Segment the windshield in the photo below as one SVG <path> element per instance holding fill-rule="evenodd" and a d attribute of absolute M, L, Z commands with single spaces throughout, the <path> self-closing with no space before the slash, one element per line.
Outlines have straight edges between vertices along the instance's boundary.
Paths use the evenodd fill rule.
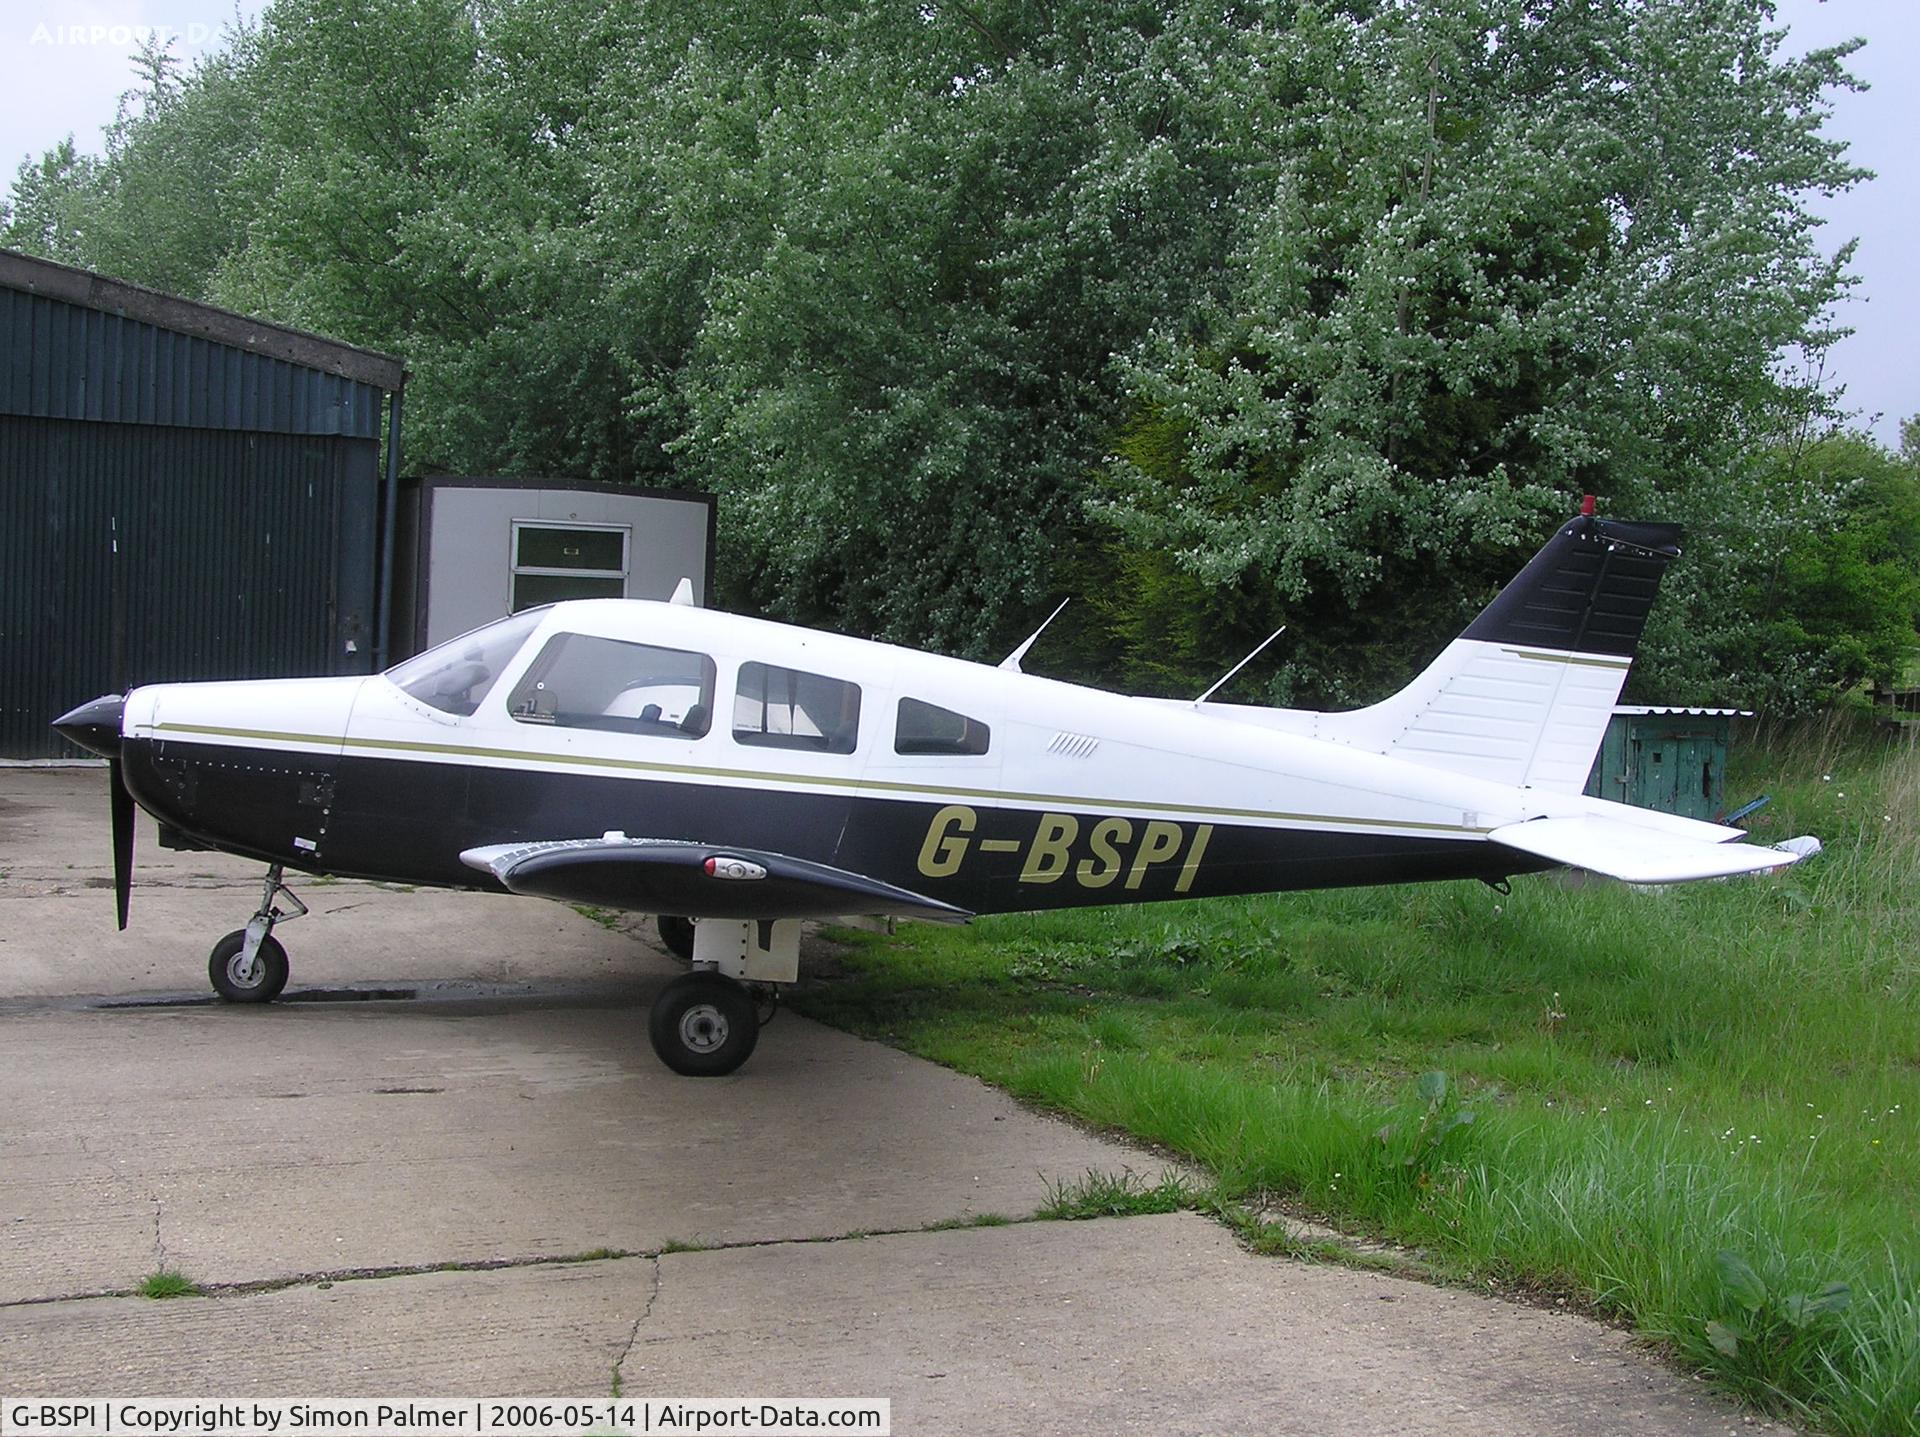
<path fill-rule="evenodd" d="M 446 712 L 463 716 L 473 714 L 504 670 L 545 615 L 545 606 L 509 616 L 423 652 L 386 671 L 385 676 L 416 700 Z"/>

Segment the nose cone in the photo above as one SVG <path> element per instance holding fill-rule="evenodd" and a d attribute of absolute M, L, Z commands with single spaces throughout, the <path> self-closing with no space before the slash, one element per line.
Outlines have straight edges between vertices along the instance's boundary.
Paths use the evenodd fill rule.
<path fill-rule="evenodd" d="M 52 727 L 74 744 L 110 759 L 116 759 L 120 756 L 122 719 L 125 701 L 124 695 L 112 694 L 103 696 L 73 709 L 53 722 Z"/>

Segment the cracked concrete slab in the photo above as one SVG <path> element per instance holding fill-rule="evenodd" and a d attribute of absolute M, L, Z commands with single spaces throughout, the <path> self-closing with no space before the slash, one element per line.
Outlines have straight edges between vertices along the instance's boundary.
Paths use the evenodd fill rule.
<path fill-rule="evenodd" d="M 0 1125 L 9 1159 L 0 1170 L 0 1302 L 127 1288 L 156 1267 L 156 1204 L 168 1261 L 199 1282 L 238 1283 L 338 1269 L 656 1249 L 667 1244 L 759 1241 L 908 1227 L 988 1213 L 1025 1217 L 1045 1199 L 1047 1182 L 1094 1171 L 1160 1171 L 1155 1160 L 1031 1113 L 968 1078 L 785 1014 L 769 1027 L 751 1064 L 728 1080 L 688 1082 L 658 1064 L 644 1040 L 644 1006 L 552 1007 L 513 1002 L 27 1012 L 0 1017 L 10 1100 Z"/>
<path fill-rule="evenodd" d="M 139 814 L 130 928 L 114 929 L 105 768 L 0 769 L 0 998 L 207 991 L 206 960 L 216 938 L 243 925 L 259 902 L 264 866 L 221 853 L 164 850 L 149 816 Z M 360 882 L 322 882 L 293 880 L 314 915 L 279 930 L 292 954 L 297 986 L 459 980 L 503 984 L 632 985 L 634 943 L 566 906 L 493 895 L 405 889 Z"/>
<path fill-rule="evenodd" d="M 1784 1433 L 1656 1365 L 1623 1334 L 1580 1319 L 1390 1277 L 1253 1257 L 1212 1221 L 1176 1214 L 789 1243 L 473 1273 L 434 1273 L 205 1299 L 71 1301 L 0 1310 L 6 1333 L 1 1381 L 18 1393 L 97 1393 L 107 1363 L 120 1390 L 157 1395 L 607 1395 L 616 1370 L 625 1396 L 764 1396 L 889 1397 L 897 1433 L 1070 1434 L 1147 1430 L 1177 1434 L 1429 1434 L 1433 1437 L 1664 1437 L 1717 1432 Z"/>
<path fill-rule="evenodd" d="M 659 1297 L 621 1368 L 624 1391 L 748 1396 L 788 1390 L 891 1398 L 896 1432 L 966 1432 L 979 1437 L 1103 1432 L 1337 1434 L 1636 1434 L 1786 1431 L 1747 1419 L 1723 1399 L 1654 1365 L 1624 1334 L 1584 1320 L 1390 1277 L 1252 1256 L 1215 1222 L 1187 1213 L 878 1237 L 858 1241 L 663 1256 Z"/>
<path fill-rule="evenodd" d="M 153 1236 L 157 1204 L 169 1262 L 201 1282 L 243 1283 L 301 1273 L 655 1249 L 668 1243 L 761 1241 L 901 1227 L 992 1212 L 1022 1217 L 1043 1201 L 1048 1180 L 1160 1163 L 1031 1113 L 969 1079 L 784 1013 L 766 1029 L 752 1063 L 723 1081 L 686 1082 L 661 1067 L 645 1040 L 646 1007 L 657 987 L 681 969 L 655 946 L 554 903 L 473 894 L 388 892 L 363 883 L 303 887 L 317 916 L 284 928 L 294 983 L 419 985 L 421 1002 L 98 1008 L 49 999 L 55 993 L 151 994 L 157 974 L 198 1001 L 208 943 L 255 902 L 259 866 L 219 855 L 142 848 L 132 930 L 114 935 L 110 891 L 87 886 L 108 864 L 104 771 L 5 770 L 0 781 L 0 1060 L 10 1101 L 0 1121 L 0 1302 L 128 1288 L 159 1264 Z M 435 984 L 527 982 L 519 996 L 447 999 Z M 182 872 L 215 875 L 209 886 L 170 884 Z"/>
<path fill-rule="evenodd" d="M 12 1394 L 192 1396 L 605 1396 L 651 1293 L 653 1260 L 637 1258 L 484 1272 L 453 1272 L 315 1285 L 241 1297 L 171 1299 L 114 1298 L 0 1309 L 0 1389 Z"/>

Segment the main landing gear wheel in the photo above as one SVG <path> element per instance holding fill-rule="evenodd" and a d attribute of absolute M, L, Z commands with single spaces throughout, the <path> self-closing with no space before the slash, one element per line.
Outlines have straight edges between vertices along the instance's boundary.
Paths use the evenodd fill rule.
<path fill-rule="evenodd" d="M 241 929 L 228 934 L 214 946 L 209 959 L 209 975 L 213 986 L 223 999 L 237 1003 L 266 1003 L 277 997 L 286 986 L 291 971 L 284 946 L 270 935 L 261 940 L 250 969 L 243 958 L 247 930 Z"/>
<path fill-rule="evenodd" d="M 695 930 L 694 919 L 670 915 L 659 915 L 655 921 L 662 944 L 674 955 L 683 961 L 691 962 L 694 954 Z"/>
<path fill-rule="evenodd" d="M 661 991 L 650 1012 L 649 1033 L 655 1052 L 670 1069 L 684 1076 L 721 1076 L 737 1070 L 752 1053 L 757 1042 L 760 1024 L 754 996 L 744 985 L 713 971 L 700 970 L 675 978 Z"/>

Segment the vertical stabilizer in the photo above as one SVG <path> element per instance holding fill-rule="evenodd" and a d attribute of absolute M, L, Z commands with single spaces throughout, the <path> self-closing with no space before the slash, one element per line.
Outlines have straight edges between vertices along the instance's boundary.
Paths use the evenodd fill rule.
<path fill-rule="evenodd" d="M 1408 687 L 1382 703 L 1350 713 L 1319 716 L 1317 736 L 1433 767 L 1499 782 L 1572 793 L 1582 791 L 1666 568 L 1678 554 L 1678 526 L 1608 520 L 1584 515 L 1568 521 L 1474 622 Z"/>

